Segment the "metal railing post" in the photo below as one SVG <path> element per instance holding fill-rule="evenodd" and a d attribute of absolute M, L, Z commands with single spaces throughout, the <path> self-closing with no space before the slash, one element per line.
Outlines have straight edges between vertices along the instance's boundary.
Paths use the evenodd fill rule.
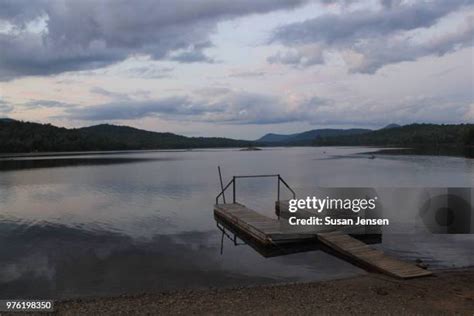
<path fill-rule="evenodd" d="M 216 204 L 218 204 L 221 195 L 225 205 L 226 203 L 225 192 L 232 183 L 233 189 L 233 203 L 236 203 L 236 180 L 239 178 L 252 178 L 273 177 L 277 177 L 278 182 L 277 187 L 277 201 L 280 201 L 281 197 L 281 184 L 283 184 L 291 193 L 294 200 L 296 197 L 296 193 L 287 183 L 281 176 L 280 174 L 262 175 L 255 175 L 237 176 L 233 176 L 226 186 L 222 188 L 222 183 L 220 169 L 219 174 L 221 182 L 221 191 L 216 197 Z"/>
<path fill-rule="evenodd" d="M 235 184 L 236 179 L 234 175 L 233 180 L 233 202 L 235 205 L 236 201 L 236 182 Z"/>
<path fill-rule="evenodd" d="M 277 190 L 277 200 L 279 203 L 280 199 L 280 175 L 278 175 L 277 183 L 278 181 Z"/>
<path fill-rule="evenodd" d="M 225 193 L 224 189 L 222 177 L 221 170 L 220 166 L 218 166 L 219 180 L 220 178 L 221 192 L 223 193 L 222 197 L 223 195 L 223 201 L 225 205 L 226 203 Z"/>

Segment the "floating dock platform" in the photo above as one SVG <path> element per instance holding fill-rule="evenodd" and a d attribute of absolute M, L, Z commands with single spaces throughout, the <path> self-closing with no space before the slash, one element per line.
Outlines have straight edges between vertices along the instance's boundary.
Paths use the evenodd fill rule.
<path fill-rule="evenodd" d="M 317 237 L 316 233 L 309 233 L 301 232 L 301 230 L 293 229 L 293 234 L 290 225 L 282 221 L 264 216 L 240 203 L 233 203 L 229 204 L 217 204 L 214 208 L 214 212 L 216 219 L 222 219 L 232 226 L 234 226 L 240 231 L 252 237 L 257 243 L 268 246 L 283 243 L 292 243 L 301 241 L 305 239 L 313 239 Z"/>

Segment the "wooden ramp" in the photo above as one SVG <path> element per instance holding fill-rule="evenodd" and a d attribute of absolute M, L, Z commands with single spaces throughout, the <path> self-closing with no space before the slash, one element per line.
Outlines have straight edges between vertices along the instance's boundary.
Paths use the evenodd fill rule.
<path fill-rule="evenodd" d="M 348 235 L 338 231 L 323 233 L 318 234 L 318 238 L 321 242 L 349 259 L 354 261 L 360 265 L 369 269 L 398 278 L 405 279 L 413 278 L 431 275 L 431 272 L 420 268 L 415 265 L 386 256 L 383 252 L 370 247 L 366 244 Z"/>

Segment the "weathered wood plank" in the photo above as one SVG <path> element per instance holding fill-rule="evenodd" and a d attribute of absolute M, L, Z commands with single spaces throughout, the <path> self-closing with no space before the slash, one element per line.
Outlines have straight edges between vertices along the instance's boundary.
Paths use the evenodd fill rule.
<path fill-rule="evenodd" d="M 241 230 L 253 236 L 259 242 L 265 244 L 272 244 L 290 241 L 295 241 L 316 238 L 316 231 L 312 232 L 313 231 L 304 230 L 289 226 L 287 223 L 261 215 L 255 211 L 248 208 L 241 204 L 236 203 L 234 204 L 219 204 L 214 206 L 215 213 L 223 217 L 235 225 Z"/>
<path fill-rule="evenodd" d="M 318 238 L 321 242 L 347 257 L 348 258 L 362 265 L 388 275 L 403 279 L 426 276 L 431 275 L 431 272 L 420 268 L 412 264 L 386 256 L 382 251 L 372 248 L 360 241 L 340 232 L 331 232 L 327 233 L 322 233 L 318 234 Z"/>

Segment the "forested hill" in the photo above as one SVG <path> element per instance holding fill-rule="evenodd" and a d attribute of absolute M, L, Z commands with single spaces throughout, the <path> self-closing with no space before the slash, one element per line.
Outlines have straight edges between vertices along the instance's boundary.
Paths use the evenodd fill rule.
<path fill-rule="evenodd" d="M 411 146 L 427 146 L 450 145 L 460 146 L 469 145 L 474 145 L 474 124 L 461 124 L 453 125 L 443 124 L 439 125 L 435 124 L 413 124 L 398 127 L 386 128 L 361 134 L 353 135 L 345 135 L 329 137 L 318 137 L 314 139 L 313 145 L 322 146 Z"/>
<path fill-rule="evenodd" d="M 208 148 L 225 147 L 246 147 L 258 145 L 269 145 L 262 142 L 256 142 L 216 137 L 187 137 L 170 133 L 151 132 L 130 127 L 105 124 L 75 129 L 60 128 L 49 124 L 42 124 L 5 119 L 0 119 L 0 153 L 14 153 L 78 151 L 128 150 L 161 149 Z M 359 131 L 349 134 L 320 133 L 306 144 L 318 146 L 403 146 L 407 147 L 422 146 L 452 145 L 459 146 L 467 145 L 474 146 L 474 124 L 445 125 L 427 124 L 413 124 L 404 126 L 387 128 L 374 131 Z"/>
<path fill-rule="evenodd" d="M 42 124 L 4 119 L 0 119 L 0 152 L 8 153 L 50 152 L 61 151 L 87 151 L 120 150 L 167 149 L 229 147 L 243 147 L 250 146 L 253 142 L 225 138 L 209 137 L 187 137 L 169 133 L 152 132 L 124 126 L 118 126 L 105 124 L 83 128 L 73 129 L 60 128 L 49 124 Z"/>

